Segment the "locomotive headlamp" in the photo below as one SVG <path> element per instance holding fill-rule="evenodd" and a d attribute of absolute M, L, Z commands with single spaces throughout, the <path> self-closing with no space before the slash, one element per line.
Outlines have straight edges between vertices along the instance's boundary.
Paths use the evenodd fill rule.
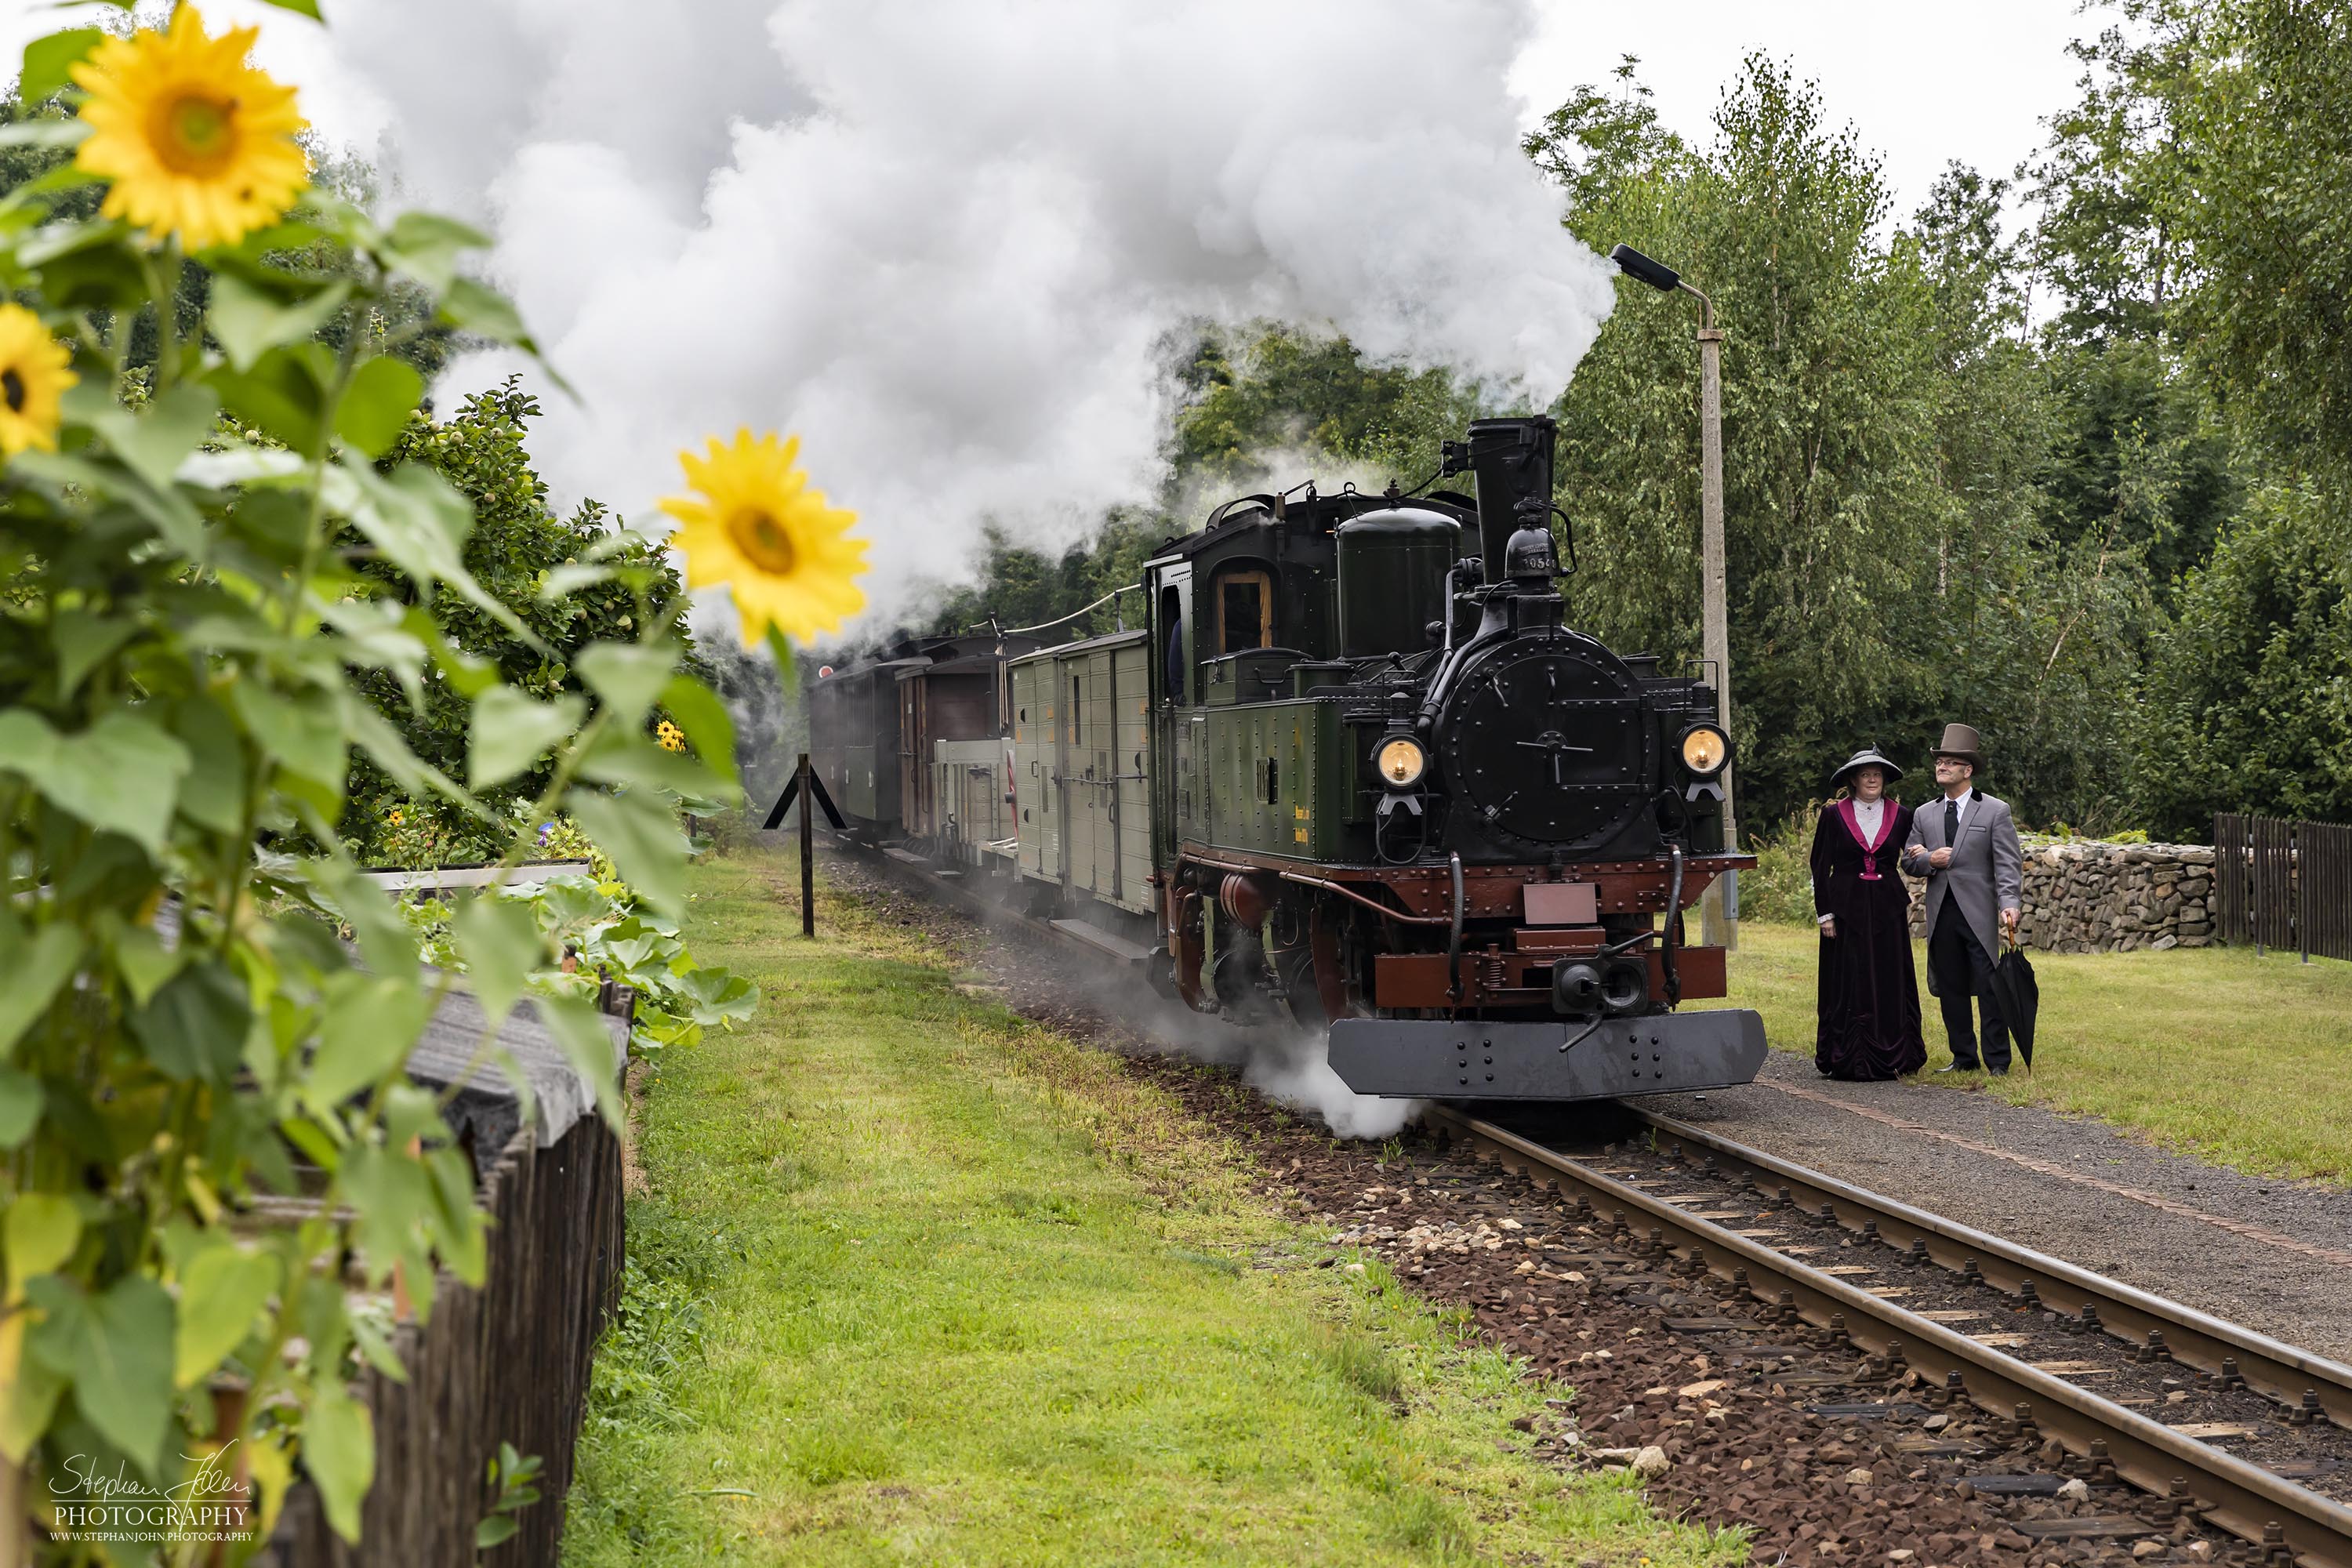
<path fill-rule="evenodd" d="M 1375 755 L 1375 765 L 1384 784 L 1393 788 L 1407 788 L 1418 783 L 1425 771 L 1426 754 L 1419 742 L 1408 736 L 1393 736 L 1381 742 Z"/>
<path fill-rule="evenodd" d="M 1710 725 L 1695 725 L 1684 733 L 1678 744 L 1683 765 L 1691 773 L 1701 777 L 1711 776 L 1721 770 L 1728 756 L 1728 740 L 1720 730 Z"/>

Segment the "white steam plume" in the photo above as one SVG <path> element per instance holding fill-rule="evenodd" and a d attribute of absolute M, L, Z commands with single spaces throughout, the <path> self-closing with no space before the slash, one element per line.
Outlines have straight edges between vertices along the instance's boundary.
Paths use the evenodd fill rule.
<path fill-rule="evenodd" d="M 1605 264 L 1559 227 L 1559 199 L 1519 153 L 1507 73 L 1533 26 L 1526 0 L 416 0 L 338 11 L 331 47 L 388 121 L 383 153 L 409 197 L 488 219 L 499 237 L 493 267 L 586 405 L 551 399 L 534 448 L 559 494 L 596 494 L 648 526 L 654 499 L 678 487 L 675 451 L 741 424 L 799 430 L 815 481 L 866 517 L 878 612 L 904 609 L 918 580 L 957 576 L 992 517 L 1036 546 L 1062 545 L 1110 505 L 1148 499 L 1161 469 L 1168 336 L 1186 321 L 1265 319 L 1343 332 L 1379 361 L 1450 368 L 1539 405 L 1563 387 L 1612 300 Z M 456 367 L 445 393 L 488 383 L 509 367 L 494 358 Z"/>

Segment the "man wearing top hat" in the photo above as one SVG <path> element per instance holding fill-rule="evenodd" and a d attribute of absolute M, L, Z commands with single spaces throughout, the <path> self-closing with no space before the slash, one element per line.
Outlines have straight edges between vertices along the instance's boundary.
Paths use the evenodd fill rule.
<path fill-rule="evenodd" d="M 1991 985 L 1998 931 L 2012 935 L 2021 911 L 2021 849 L 2008 805 L 1974 788 L 1972 779 L 1981 762 L 1979 735 L 1971 726 L 1951 722 L 1934 754 L 1935 773 L 1943 795 L 1916 809 L 1902 856 L 1903 870 L 1928 879 L 1925 905 L 1927 931 L 1929 990 L 1939 998 L 1954 1060 L 1937 1071 L 1975 1070 L 1981 1065 L 1969 998 L 1979 997 L 1982 1018 L 1982 1065 L 1997 1076 L 2008 1072 L 2011 1046 Z"/>

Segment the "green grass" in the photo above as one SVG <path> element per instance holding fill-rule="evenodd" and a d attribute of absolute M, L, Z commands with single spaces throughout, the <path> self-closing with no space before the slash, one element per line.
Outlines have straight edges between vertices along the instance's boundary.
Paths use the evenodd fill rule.
<path fill-rule="evenodd" d="M 2099 954 L 2031 953 L 2042 994 L 2034 1068 L 1955 1086 L 2070 1114 L 2088 1114 L 2144 1132 L 2160 1144 L 2252 1173 L 2352 1181 L 2352 964 L 2221 948 Z M 1811 1056 L 1814 1047 L 1819 937 L 1811 927 L 1743 921 L 1729 975 L 1734 1005 L 1758 1008 L 1773 1047 Z M 1914 945 L 1931 1066 L 1949 1059 L 1937 1003 L 1926 994 L 1925 948 Z"/>
<path fill-rule="evenodd" d="M 1740 1539 L 1659 1521 L 1622 1478 L 1567 1477 L 1528 1457 L 1508 1423 L 1553 1394 L 1402 1290 L 1381 1262 L 1318 1268 L 1335 1250 L 1257 1196 L 1240 1152 L 1116 1065 L 959 988 L 950 967 L 909 933 L 825 900 L 820 942 L 798 940 L 791 862 L 750 852 L 698 868 L 690 936 L 697 953 L 756 979 L 766 998 L 752 1025 L 668 1059 L 646 1100 L 638 1147 L 651 1193 L 633 1205 L 627 1308 L 601 1357 L 567 1536 L 567 1563 L 1021 1563 L 1578 1562 L 1689 1566 L 1740 1559 Z"/>

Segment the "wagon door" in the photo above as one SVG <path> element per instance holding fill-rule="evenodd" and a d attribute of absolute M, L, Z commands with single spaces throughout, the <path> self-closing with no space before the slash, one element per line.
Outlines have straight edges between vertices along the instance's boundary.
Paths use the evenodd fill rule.
<path fill-rule="evenodd" d="M 1089 821 L 1091 863 L 1085 876 L 1085 886 L 1100 899 L 1115 900 L 1118 883 L 1118 788 L 1119 700 L 1116 650 L 1103 649 L 1087 655 L 1086 682 L 1086 777 L 1082 801 Z"/>
<path fill-rule="evenodd" d="M 928 799 L 929 779 L 927 697 L 928 682 L 919 676 L 898 681 L 898 736 L 900 817 L 906 832 L 919 837 L 935 831 Z"/>
<path fill-rule="evenodd" d="M 1059 710 L 1055 806 L 1061 835 L 1061 853 L 1055 871 L 1065 888 L 1090 883 L 1094 839 L 1086 798 L 1089 763 L 1087 754 L 1087 658 L 1081 654 L 1054 662 L 1055 700 Z"/>
<path fill-rule="evenodd" d="M 1040 877 L 1054 876 L 1057 852 L 1049 777 L 1054 758 L 1054 726 L 1045 695 L 1054 666 L 1048 660 L 1014 665 L 1012 671 L 1014 710 L 1015 828 L 1020 840 L 1020 865 L 1023 872 Z"/>
<path fill-rule="evenodd" d="M 1116 649 L 1111 656 L 1116 696 L 1116 748 L 1111 759 L 1116 778 L 1112 830 L 1117 843 L 1117 878 L 1112 897 L 1122 907 L 1144 912 L 1153 908 L 1150 879 L 1154 860 L 1150 805 L 1155 797 L 1151 752 L 1152 722 L 1148 668 L 1153 647 L 1148 640 Z"/>

